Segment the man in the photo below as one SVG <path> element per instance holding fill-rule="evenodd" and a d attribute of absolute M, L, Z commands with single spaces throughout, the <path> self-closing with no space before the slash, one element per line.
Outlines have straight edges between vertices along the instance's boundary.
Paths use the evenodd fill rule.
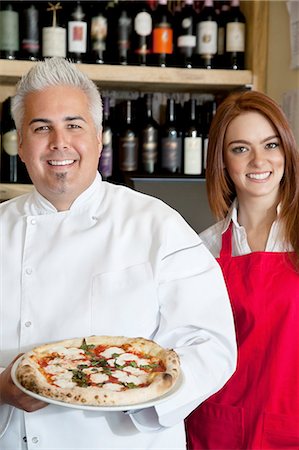
<path fill-rule="evenodd" d="M 160 201 L 127 188 L 103 182 L 97 170 L 101 147 L 101 98 L 94 83 L 64 59 L 54 58 L 36 64 L 20 82 L 13 103 L 13 113 L 19 136 L 19 154 L 25 164 L 35 187 L 33 192 L 0 205 L 1 231 L 1 316 L 0 365 L 3 371 L 0 376 L 0 443 L 2 449 L 181 449 L 185 448 L 184 418 L 200 403 L 221 387 L 235 370 L 236 348 L 232 314 L 220 268 L 196 234 L 176 212 Z M 124 412 L 86 411 L 49 404 L 22 393 L 12 382 L 10 374 L 12 362 L 18 354 L 42 343 L 93 335 L 107 335 L 140 336 L 154 340 L 162 346 L 175 349 L 179 355 L 184 376 L 181 388 L 166 401 L 153 407 Z"/>

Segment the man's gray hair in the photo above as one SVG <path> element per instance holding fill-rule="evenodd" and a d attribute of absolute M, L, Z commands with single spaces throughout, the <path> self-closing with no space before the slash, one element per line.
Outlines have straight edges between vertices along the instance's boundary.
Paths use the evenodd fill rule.
<path fill-rule="evenodd" d="M 24 105 L 25 97 L 30 93 L 44 90 L 50 87 L 57 86 L 67 86 L 76 87 L 82 90 L 87 95 L 90 110 L 97 132 L 100 132 L 102 128 L 102 103 L 101 96 L 95 83 L 92 81 L 74 65 L 67 60 L 61 57 L 54 57 L 35 63 L 28 73 L 23 76 L 17 85 L 16 95 L 12 99 L 12 114 L 16 127 L 20 131 L 23 124 L 24 116 Z"/>

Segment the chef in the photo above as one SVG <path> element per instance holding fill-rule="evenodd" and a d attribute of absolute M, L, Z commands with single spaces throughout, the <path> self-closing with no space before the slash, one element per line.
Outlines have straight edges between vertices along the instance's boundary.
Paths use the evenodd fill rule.
<path fill-rule="evenodd" d="M 221 388 L 236 369 L 236 345 L 232 314 L 226 288 L 219 266 L 198 237 L 177 212 L 158 200 L 125 187 L 103 182 L 97 170 L 101 147 L 102 112 L 100 95 L 94 83 L 63 58 L 53 58 L 37 63 L 19 82 L 12 110 L 19 136 L 19 155 L 26 166 L 35 187 L 33 192 L 0 204 L 1 322 L 0 335 L 0 446 L 2 450 L 35 449 L 186 449 L 184 418 L 203 401 Z M 31 397 L 17 388 L 11 378 L 12 363 L 18 355 L 40 344 L 89 335 L 121 335 L 131 337 L 140 336 L 154 340 L 165 348 L 174 348 L 179 355 L 183 374 L 173 394 L 164 401 L 152 406 L 142 405 L 127 411 L 106 411 L 102 408 L 92 411 L 59 405 Z"/>

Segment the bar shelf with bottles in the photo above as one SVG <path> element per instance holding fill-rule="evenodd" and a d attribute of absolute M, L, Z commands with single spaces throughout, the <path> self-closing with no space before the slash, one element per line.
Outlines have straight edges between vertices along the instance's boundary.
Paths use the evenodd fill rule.
<path fill-rule="evenodd" d="M 190 0 L 165 2 L 165 0 L 134 1 L 128 2 L 122 1 L 96 2 L 63 2 L 49 4 L 45 0 L 37 3 L 16 1 L 2 1 L 1 11 L 5 10 L 7 4 L 13 3 L 13 7 L 21 15 L 22 8 L 39 9 L 41 26 L 38 37 L 40 41 L 38 52 L 35 45 L 30 46 L 24 36 L 24 26 L 20 27 L 19 48 L 11 57 L 3 50 L 3 46 L 8 45 L 2 35 L 0 39 L 1 54 L 0 65 L 0 102 L 4 101 L 8 95 L 13 95 L 15 82 L 38 60 L 51 55 L 51 42 L 42 40 L 43 27 L 47 29 L 46 35 L 54 37 L 56 31 L 65 36 L 64 45 L 55 48 L 65 52 L 64 56 L 72 59 L 84 73 L 94 80 L 106 97 L 110 95 L 110 90 L 117 90 L 120 97 L 128 98 L 128 92 L 141 96 L 146 93 L 171 96 L 172 92 L 183 95 L 212 95 L 220 97 L 235 89 L 251 88 L 263 91 L 265 76 L 265 67 L 267 2 L 257 0 L 253 2 L 241 0 L 241 7 L 246 17 L 246 43 L 245 62 L 242 66 L 228 69 L 224 64 L 220 63 L 217 55 L 213 54 L 213 65 L 209 68 L 209 61 L 197 51 L 197 58 L 192 58 L 190 64 L 190 46 L 198 45 L 194 36 L 190 36 L 191 28 L 184 34 L 179 26 L 189 14 L 187 8 L 195 10 L 195 24 L 197 28 L 202 11 L 211 4 L 219 9 L 223 3 L 232 4 L 237 0 L 223 2 L 204 0 L 194 1 Z M 157 16 L 158 8 L 164 9 L 163 16 L 166 6 L 174 16 L 173 28 L 174 58 L 168 58 L 168 49 L 162 48 L 159 42 L 154 43 L 144 36 L 138 36 L 135 20 L 137 16 L 136 7 L 143 18 L 151 9 L 152 29 L 159 37 L 159 23 L 165 19 Z M 112 27 L 120 44 L 114 42 L 113 47 L 117 52 L 107 57 L 103 49 L 103 42 L 92 36 L 92 21 L 105 13 L 103 6 L 110 8 L 110 21 L 113 15 Z M 160 172 L 145 175 L 138 166 L 138 171 L 132 171 L 133 176 L 139 173 L 140 177 L 181 179 L 202 178 L 204 173 L 191 175 L 186 173 L 164 174 Z M 132 44 L 128 47 L 125 36 L 120 33 L 120 20 L 128 19 L 130 15 L 126 7 L 134 5 L 136 17 L 131 16 L 132 33 Z M 70 46 L 70 37 L 83 23 L 83 29 L 79 35 L 84 37 L 87 33 L 86 48 L 78 46 L 75 42 Z M 106 49 L 111 47 L 111 37 L 108 32 Z M 142 21 L 142 28 L 146 30 L 146 22 Z M 257 26 L 262 27 L 257 34 Z M 59 11 L 61 5 L 65 12 Z M 85 8 L 85 18 L 82 12 Z"/>

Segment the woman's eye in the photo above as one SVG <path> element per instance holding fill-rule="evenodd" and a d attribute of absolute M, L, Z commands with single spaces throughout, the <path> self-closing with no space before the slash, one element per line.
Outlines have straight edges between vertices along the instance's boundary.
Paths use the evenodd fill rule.
<path fill-rule="evenodd" d="M 232 148 L 232 152 L 235 153 L 243 153 L 247 151 L 247 148 L 245 147 L 239 146 L 241 147 L 236 147 Z"/>
<path fill-rule="evenodd" d="M 268 143 L 266 146 L 267 149 L 274 149 L 278 147 L 279 147 L 279 143 L 275 142 L 270 142 L 272 143 Z"/>

